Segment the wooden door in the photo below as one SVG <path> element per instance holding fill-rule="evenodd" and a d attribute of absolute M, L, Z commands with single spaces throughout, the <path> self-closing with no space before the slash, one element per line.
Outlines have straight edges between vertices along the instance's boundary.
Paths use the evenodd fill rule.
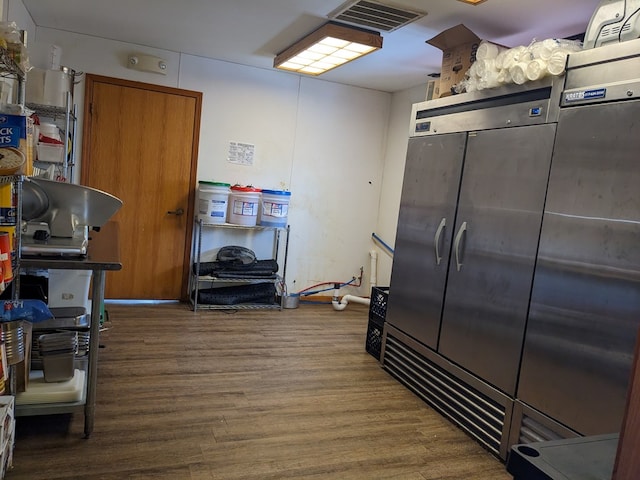
<path fill-rule="evenodd" d="M 640 472 L 640 459 L 638 455 L 640 448 L 640 331 L 636 338 L 636 343 L 627 395 L 626 406 L 617 449 L 612 480 L 634 480 L 638 478 L 638 472 Z"/>
<path fill-rule="evenodd" d="M 92 75 L 86 75 L 81 183 L 110 193 L 123 200 L 123 207 L 112 219 L 119 224 L 122 271 L 108 273 L 104 298 L 119 299 L 186 300 L 193 218 L 199 131 L 202 93 Z"/>

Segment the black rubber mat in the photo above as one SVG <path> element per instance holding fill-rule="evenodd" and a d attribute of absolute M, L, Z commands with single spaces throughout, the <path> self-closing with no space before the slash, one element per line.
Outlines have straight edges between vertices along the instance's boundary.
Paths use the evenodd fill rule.
<path fill-rule="evenodd" d="M 240 277 L 268 277 L 272 278 L 278 270 L 278 263 L 274 260 L 257 260 L 255 263 L 244 265 L 228 262 L 213 261 L 211 262 L 201 262 L 199 274 L 203 276 L 209 275 L 227 278 Z M 196 263 L 192 266 L 194 275 L 196 272 Z"/>
<path fill-rule="evenodd" d="M 198 303 L 204 304 L 217 305 L 254 304 L 273 304 L 276 300 L 276 290 L 274 284 L 265 282 L 253 284 L 224 287 L 201 289 L 197 290 L 198 298 Z"/>

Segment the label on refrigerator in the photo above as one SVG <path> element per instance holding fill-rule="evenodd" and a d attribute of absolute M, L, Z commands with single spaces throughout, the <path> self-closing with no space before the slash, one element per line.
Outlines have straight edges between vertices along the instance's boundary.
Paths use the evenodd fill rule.
<path fill-rule="evenodd" d="M 566 103 L 599 99 L 606 98 L 606 88 L 600 88 L 598 89 L 577 91 L 565 93 L 565 101 Z"/>

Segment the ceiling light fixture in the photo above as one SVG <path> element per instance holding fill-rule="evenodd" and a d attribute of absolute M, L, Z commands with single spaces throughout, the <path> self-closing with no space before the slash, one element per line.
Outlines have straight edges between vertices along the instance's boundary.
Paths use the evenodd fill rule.
<path fill-rule="evenodd" d="M 382 48 L 382 36 L 377 32 L 344 25 L 334 22 L 329 22 L 297 42 L 276 56 L 274 60 L 274 68 L 312 75 L 318 75 L 379 49 Z"/>
<path fill-rule="evenodd" d="M 461 1 L 464 3 L 470 4 L 473 5 L 477 5 L 487 0 L 458 0 Z"/>

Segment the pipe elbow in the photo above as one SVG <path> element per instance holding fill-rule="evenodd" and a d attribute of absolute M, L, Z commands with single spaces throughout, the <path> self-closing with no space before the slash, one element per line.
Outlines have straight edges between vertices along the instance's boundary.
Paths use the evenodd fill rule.
<path fill-rule="evenodd" d="M 334 295 L 332 302 L 333 308 L 338 311 L 344 310 L 350 301 L 354 303 L 358 303 L 369 306 L 370 304 L 370 299 L 349 295 L 344 295 L 340 301 L 338 301 L 338 297 Z"/>
<path fill-rule="evenodd" d="M 345 309 L 348 302 L 344 300 L 344 296 L 342 303 L 339 299 L 339 288 L 336 288 L 333 295 L 332 300 L 332 304 L 334 309 L 338 311 L 341 311 Z"/>
<path fill-rule="evenodd" d="M 345 303 L 344 303 L 333 300 L 332 303 L 334 310 L 339 311 L 341 311 L 345 309 L 347 305 L 346 301 Z"/>

